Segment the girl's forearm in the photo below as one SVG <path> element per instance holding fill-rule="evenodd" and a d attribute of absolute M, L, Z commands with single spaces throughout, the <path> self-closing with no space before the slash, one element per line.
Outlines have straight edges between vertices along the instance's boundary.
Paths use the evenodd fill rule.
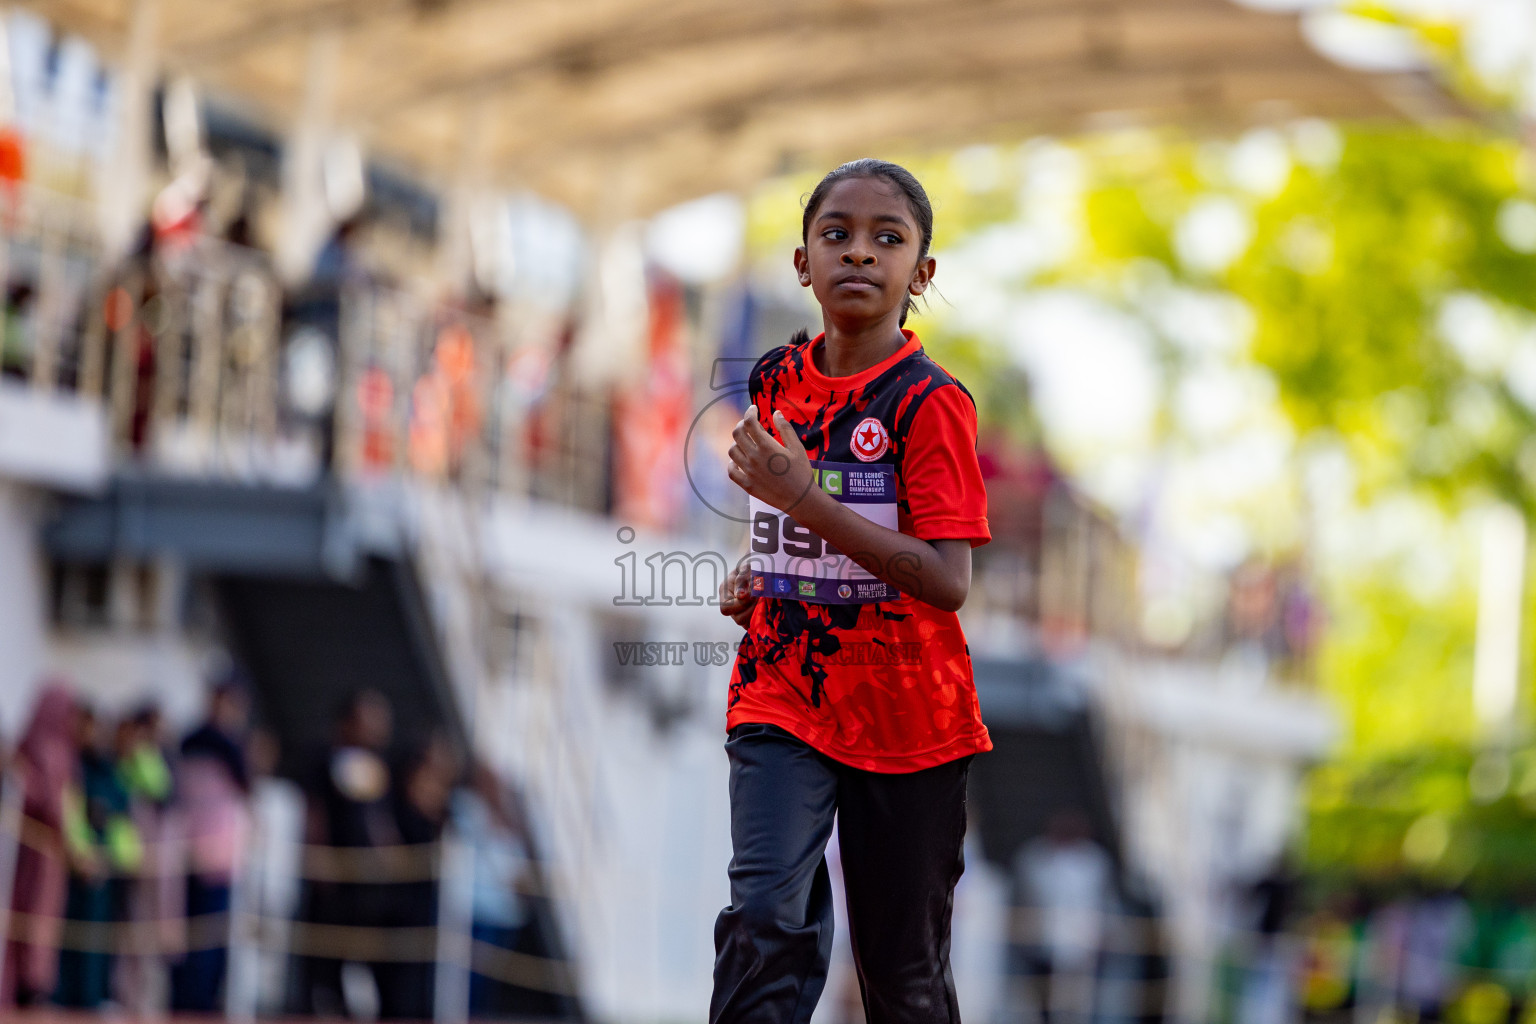
<path fill-rule="evenodd" d="M 926 541 L 877 524 L 856 513 L 817 487 L 812 487 L 786 513 L 842 552 L 868 572 L 902 592 L 946 611 L 958 610 L 965 598 L 961 583 L 934 547 Z"/>

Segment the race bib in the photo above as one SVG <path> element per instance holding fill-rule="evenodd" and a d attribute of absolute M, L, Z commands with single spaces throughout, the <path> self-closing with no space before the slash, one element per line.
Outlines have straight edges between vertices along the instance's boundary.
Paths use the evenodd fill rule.
<path fill-rule="evenodd" d="M 789 598 L 821 604 L 862 604 L 897 599 L 899 590 L 876 577 L 792 517 L 749 494 L 750 594 L 759 597 Z M 816 486 L 865 518 L 895 531 L 898 527 L 894 466 L 879 464 L 864 465 L 811 460 L 816 477 Z"/>

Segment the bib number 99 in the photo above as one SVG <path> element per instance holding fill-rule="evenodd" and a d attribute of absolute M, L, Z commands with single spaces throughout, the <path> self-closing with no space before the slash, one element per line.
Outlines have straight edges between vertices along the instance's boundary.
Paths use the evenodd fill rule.
<path fill-rule="evenodd" d="M 753 517 L 751 549 L 756 554 L 775 555 L 781 551 L 788 556 L 803 558 L 820 558 L 823 554 L 838 555 L 837 550 L 819 536 L 788 516 L 759 510 Z"/>

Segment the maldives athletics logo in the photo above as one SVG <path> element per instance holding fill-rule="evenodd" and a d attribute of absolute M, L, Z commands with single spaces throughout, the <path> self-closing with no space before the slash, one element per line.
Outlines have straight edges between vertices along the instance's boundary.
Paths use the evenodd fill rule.
<path fill-rule="evenodd" d="M 889 436 L 883 424 L 876 417 L 867 417 L 853 430 L 850 441 L 850 452 L 863 462 L 870 462 L 881 457 L 889 449 Z"/>

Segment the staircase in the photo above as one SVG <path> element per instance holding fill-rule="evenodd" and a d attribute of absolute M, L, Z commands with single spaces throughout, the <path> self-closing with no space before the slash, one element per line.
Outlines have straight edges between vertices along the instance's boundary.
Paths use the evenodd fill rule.
<path fill-rule="evenodd" d="M 485 672 L 475 604 L 484 598 L 478 546 L 466 506 L 453 494 L 406 491 L 390 486 L 344 488 L 334 483 L 302 489 L 161 477 L 124 470 L 99 497 L 62 498 L 43 534 L 49 555 L 65 563 L 102 565 L 172 561 L 210 585 L 225 642 L 251 675 L 260 720 L 281 745 L 277 773 L 302 784 L 330 739 L 336 710 L 360 687 L 376 688 L 394 705 L 396 746 L 406 750 L 434 735 L 444 736 L 467 759 L 475 754 L 474 701 Z M 543 836 L 531 835 L 533 921 L 514 952 L 552 962 L 560 974 L 554 992 L 525 991 L 518 1012 L 544 1020 L 582 1020 L 567 948 L 541 854 Z"/>

